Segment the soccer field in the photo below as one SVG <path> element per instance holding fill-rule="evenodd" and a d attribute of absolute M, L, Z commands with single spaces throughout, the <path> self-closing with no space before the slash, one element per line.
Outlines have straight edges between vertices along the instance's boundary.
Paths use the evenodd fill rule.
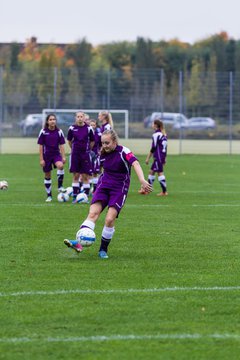
<path fill-rule="evenodd" d="M 168 156 L 165 174 L 167 179 L 169 196 L 161 199 L 155 195 L 160 191 L 159 184 L 155 181 L 153 194 L 145 196 L 138 195 L 139 184 L 134 173 L 126 205 L 117 220 L 115 234 L 109 249 L 109 260 L 102 260 L 97 257 L 104 217 L 103 215 L 96 226 L 97 243 L 78 255 L 62 243 L 65 237 L 73 238 L 88 211 L 89 204 L 58 203 L 56 199 L 56 171 L 53 172 L 53 186 L 54 202 L 46 204 L 43 183 L 43 174 L 40 168 L 37 155 L 2 155 L 0 159 L 1 177 L 9 182 L 9 191 L 0 191 L 1 248 L 0 299 L 0 359 L 100 359 L 239 359 L 240 347 L 239 299 L 240 293 L 239 267 L 240 249 L 240 227 L 239 223 L 240 207 L 240 158 L 236 155 L 204 155 Z M 71 186 L 71 178 L 66 169 L 65 186 Z M 140 156 L 139 160 L 143 165 L 145 157 Z M 147 175 L 148 166 L 142 165 Z"/>

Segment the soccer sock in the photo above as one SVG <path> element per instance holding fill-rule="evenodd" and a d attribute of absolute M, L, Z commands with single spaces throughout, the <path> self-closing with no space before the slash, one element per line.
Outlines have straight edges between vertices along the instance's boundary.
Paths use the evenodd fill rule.
<path fill-rule="evenodd" d="M 153 184 L 155 180 L 155 175 L 148 175 L 148 182 L 150 185 L 154 185 Z"/>
<path fill-rule="evenodd" d="M 90 190 L 90 184 L 89 183 L 87 184 L 84 183 L 83 186 L 83 191 L 88 197 Z"/>
<path fill-rule="evenodd" d="M 80 192 L 81 192 L 83 184 L 82 181 L 79 180 L 79 188 Z"/>
<path fill-rule="evenodd" d="M 44 181 L 45 189 L 47 193 L 47 196 L 52 196 L 51 189 L 52 180 L 48 178 L 45 178 Z"/>
<path fill-rule="evenodd" d="M 94 231 L 95 227 L 95 223 L 90 220 L 85 220 L 80 227 L 80 229 L 85 227 L 89 228 Z"/>
<path fill-rule="evenodd" d="M 101 242 L 101 243 L 99 251 L 103 250 L 103 251 L 107 252 L 108 248 L 109 245 L 113 236 L 115 229 L 113 226 L 112 228 L 104 226 L 102 233 Z"/>
<path fill-rule="evenodd" d="M 64 169 L 62 170 L 57 170 L 58 185 L 58 189 L 62 187 L 63 185 L 64 173 Z"/>
<path fill-rule="evenodd" d="M 76 198 L 79 192 L 80 192 L 79 183 L 78 182 L 76 183 L 73 182 L 72 184 L 73 192 L 73 198 Z"/>
<path fill-rule="evenodd" d="M 167 190 L 166 179 L 164 175 L 160 175 L 158 178 L 158 180 L 162 189 L 163 192 L 165 193 Z"/>

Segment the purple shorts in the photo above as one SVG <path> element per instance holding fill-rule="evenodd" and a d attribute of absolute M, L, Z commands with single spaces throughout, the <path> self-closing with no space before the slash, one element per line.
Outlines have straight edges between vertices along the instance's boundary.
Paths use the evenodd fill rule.
<path fill-rule="evenodd" d="M 154 161 L 151 167 L 151 170 L 155 172 L 163 172 L 163 165 L 159 160 L 158 162 L 155 158 Z"/>
<path fill-rule="evenodd" d="M 92 167 L 90 155 L 89 153 L 85 153 L 81 154 L 72 153 L 70 156 L 70 165 L 69 167 L 70 173 L 76 173 L 92 175 Z"/>
<path fill-rule="evenodd" d="M 61 154 L 57 154 L 53 155 L 44 154 L 45 167 L 44 165 L 43 170 L 44 173 L 49 172 L 54 168 L 56 168 L 55 164 L 57 163 L 55 162 L 62 162 L 62 158 Z"/>
<path fill-rule="evenodd" d="M 114 207 L 117 210 L 118 214 L 119 214 L 125 202 L 127 195 L 127 194 L 122 193 L 121 188 L 120 190 L 114 189 L 110 189 L 102 188 L 100 185 L 95 191 L 92 199 L 91 204 L 93 204 L 99 201 L 102 203 L 103 210 L 106 206 L 110 207 Z"/>

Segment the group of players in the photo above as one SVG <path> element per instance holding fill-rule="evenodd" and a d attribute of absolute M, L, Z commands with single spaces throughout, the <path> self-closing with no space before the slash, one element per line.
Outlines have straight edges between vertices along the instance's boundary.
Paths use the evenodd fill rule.
<path fill-rule="evenodd" d="M 89 119 L 89 116 L 83 112 L 80 111 L 75 114 L 75 122 L 68 128 L 67 141 L 70 147 L 71 151 L 69 163 L 69 170 L 73 175 L 72 187 L 73 189 L 73 203 L 76 203 L 76 198 L 81 189 L 89 196 L 90 189 L 90 181 L 93 183 L 93 193 L 96 188 L 100 171 L 99 155 L 101 146 L 101 134 L 106 130 L 110 130 L 113 126 L 111 114 L 106 111 L 99 112 L 98 119 L 102 125 L 99 127 L 96 119 Z M 52 185 L 51 172 L 53 167 L 57 168 L 58 186 L 58 192 L 64 192 L 63 182 L 64 178 L 64 166 L 66 159 L 64 146 L 65 142 L 65 138 L 62 130 L 57 127 L 57 119 L 55 114 L 49 114 L 46 118 L 44 127 L 40 132 L 38 139 L 40 158 L 40 164 L 45 175 L 44 182 L 47 197 L 46 202 L 52 202 Z"/>
<path fill-rule="evenodd" d="M 98 116 L 101 126 L 97 127 L 97 121 L 89 119 L 85 112 L 79 111 L 75 117 L 75 123 L 69 127 L 67 138 L 71 151 L 69 165 L 69 169 L 73 176 L 73 203 L 75 203 L 82 184 L 83 191 L 89 196 L 91 177 L 93 185 L 93 195 L 88 215 L 79 228 L 87 227 L 94 231 L 96 222 L 104 208 L 108 208 L 102 233 L 101 242 L 98 255 L 102 259 L 108 259 L 108 247 L 115 231 L 114 224 L 126 200 L 130 184 L 131 167 L 135 170 L 141 186 L 139 193 L 145 195 L 151 193 L 156 173 L 162 190 L 158 195 L 163 196 L 167 195 L 166 181 L 163 170 L 167 153 L 167 137 L 161 120 L 155 120 L 153 124 L 152 146 L 146 160 L 147 165 L 153 155 L 153 163 L 146 181 L 144 177 L 143 171 L 138 160 L 128 147 L 119 145 L 117 135 L 113 128 L 113 123 L 111 113 L 107 111 L 100 112 Z M 65 139 L 62 130 L 57 127 L 57 120 L 55 114 L 49 114 L 46 119 L 44 127 L 40 132 L 38 139 L 41 166 L 45 175 L 44 182 L 47 195 L 47 202 L 52 202 L 52 189 L 51 172 L 53 166 L 57 168 L 58 186 L 58 191 L 63 192 L 64 166 L 66 160 L 64 147 Z M 64 244 L 78 252 L 83 250 L 81 244 L 76 240 L 65 239 Z"/>

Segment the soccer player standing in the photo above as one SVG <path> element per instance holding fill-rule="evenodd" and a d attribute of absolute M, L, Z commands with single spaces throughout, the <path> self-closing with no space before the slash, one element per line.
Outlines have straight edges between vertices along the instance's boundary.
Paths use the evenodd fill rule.
<path fill-rule="evenodd" d="M 108 259 L 108 248 L 114 233 L 115 229 L 114 227 L 115 221 L 124 205 L 128 192 L 130 184 L 131 167 L 133 167 L 144 191 L 148 192 L 152 191 L 152 186 L 146 181 L 141 167 L 137 159 L 131 151 L 127 148 L 118 144 L 118 140 L 116 132 L 113 130 L 107 130 L 101 135 L 102 147 L 101 151 L 100 162 L 103 168 L 103 172 L 99 179 L 97 187 L 92 199 L 91 204 L 87 218 L 79 228 L 87 227 L 94 231 L 95 225 L 102 211 L 107 207 L 108 207 L 107 213 L 105 219 L 105 224 L 103 228 L 99 253 L 99 257 L 102 259 Z M 76 240 L 71 240 L 65 239 L 64 244 L 78 252 L 82 252 L 82 245 Z"/>
<path fill-rule="evenodd" d="M 64 172 L 64 163 L 66 162 L 64 146 L 65 142 L 63 131 L 57 127 L 57 119 L 55 114 L 49 114 L 46 118 L 45 122 L 44 127 L 40 132 L 38 138 L 39 149 L 40 159 L 40 164 L 42 167 L 45 174 L 44 184 L 47 195 L 46 202 L 52 202 L 52 184 L 51 175 L 52 167 L 57 168 L 58 186 L 58 191 L 61 192 L 66 190 L 63 188 Z"/>
<path fill-rule="evenodd" d="M 101 133 L 102 134 L 105 130 L 109 130 L 113 129 L 113 122 L 111 113 L 105 110 L 103 111 L 101 111 L 98 115 L 98 120 L 100 121 L 101 125 L 100 129 Z"/>
<path fill-rule="evenodd" d="M 150 159 L 153 155 L 153 161 L 148 177 L 148 182 L 153 185 L 155 178 L 155 173 L 159 174 L 158 175 L 158 180 L 162 190 L 157 196 L 168 196 L 166 181 L 163 168 L 166 162 L 167 150 L 167 137 L 162 120 L 155 120 L 152 126 L 155 131 L 152 136 L 152 145 L 149 154 L 148 154 L 145 162 L 148 165 Z M 139 191 L 139 193 L 144 195 L 146 193 L 142 187 Z"/>
<path fill-rule="evenodd" d="M 94 145 L 91 152 L 92 167 L 93 171 L 93 176 L 91 180 L 92 186 L 93 186 L 92 193 L 94 193 L 96 189 L 100 172 L 100 158 L 101 138 L 101 134 L 100 129 L 96 120 L 91 118 L 90 125 L 92 127 L 94 134 Z"/>
<path fill-rule="evenodd" d="M 73 190 L 73 203 L 76 203 L 76 198 L 80 190 L 79 181 L 80 173 L 82 179 L 84 192 L 89 196 L 90 185 L 89 178 L 92 174 L 92 169 L 90 152 L 94 144 L 94 136 L 93 129 L 85 123 L 85 114 L 80 111 L 76 113 L 75 120 L 75 124 L 71 125 L 69 128 L 67 137 L 68 143 L 71 149 L 70 162 L 70 172 L 73 173 L 73 180 L 72 184 Z"/>

